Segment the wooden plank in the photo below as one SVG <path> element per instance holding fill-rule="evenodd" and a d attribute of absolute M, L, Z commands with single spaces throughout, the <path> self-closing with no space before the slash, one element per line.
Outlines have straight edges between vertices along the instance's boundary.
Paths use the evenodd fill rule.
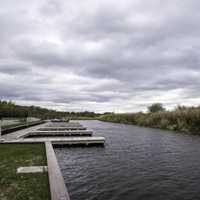
<path fill-rule="evenodd" d="M 51 142 L 45 142 L 46 152 L 47 157 L 48 171 L 50 188 L 51 196 L 51 200 L 70 200 L 70 198 L 66 187 L 64 181 L 60 168 L 57 161 L 55 153 L 52 146 Z"/>
<path fill-rule="evenodd" d="M 16 131 L 2 136 L 3 139 L 8 140 L 15 140 L 26 135 L 27 133 L 37 129 L 40 128 L 44 127 L 46 124 L 42 124 L 38 125 L 28 128 Z"/>
<path fill-rule="evenodd" d="M 82 145 L 84 144 L 86 145 L 91 144 L 95 145 L 96 144 L 100 144 L 104 145 L 105 141 L 105 138 L 103 137 L 42 137 L 40 138 L 29 138 L 14 140 L 5 141 L 2 143 L 35 143 L 48 142 L 52 142 L 52 144 L 69 144 L 67 145 L 78 144 Z"/>
<path fill-rule="evenodd" d="M 84 127 L 44 127 L 37 130 L 42 131 L 55 131 L 64 130 L 62 131 L 66 130 L 64 131 L 71 130 L 85 130 L 88 128 Z"/>
<path fill-rule="evenodd" d="M 76 123 L 68 122 L 70 123 L 65 123 L 59 122 L 61 123 L 47 123 L 49 124 L 45 127 L 56 127 L 54 126 L 61 127 L 83 127 L 80 123 Z"/>
<path fill-rule="evenodd" d="M 91 133 L 92 135 L 93 131 L 91 130 L 70 130 L 62 131 L 64 130 L 54 131 L 40 131 L 36 130 L 29 132 L 30 136 L 32 134 L 40 134 L 51 133 L 49 134 L 53 133 L 57 134 L 55 133 L 61 133 L 65 134 L 63 133 L 67 134 L 70 133 L 68 134 L 73 133 L 83 133 L 81 134 L 87 133 Z"/>
<path fill-rule="evenodd" d="M 2 127 L 2 135 L 8 134 L 10 133 L 24 129 L 27 129 L 29 127 L 35 126 L 46 123 L 43 121 L 38 121 L 36 122 L 31 122 L 24 124 L 20 125 L 16 125 L 12 127 L 8 128 L 4 128 L 4 130 Z"/>
<path fill-rule="evenodd" d="M 78 130 L 68 131 L 70 130 L 66 131 L 42 131 L 34 130 L 32 131 L 27 133 L 23 135 L 18 137 L 18 138 L 31 137 L 31 136 L 34 137 L 42 137 L 51 136 L 49 137 L 56 136 L 92 136 L 93 132 L 94 131 L 88 130 Z"/>

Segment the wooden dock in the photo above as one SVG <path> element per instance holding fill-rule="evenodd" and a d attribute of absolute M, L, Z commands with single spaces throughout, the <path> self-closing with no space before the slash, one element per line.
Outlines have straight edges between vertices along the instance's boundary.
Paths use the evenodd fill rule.
<path fill-rule="evenodd" d="M 80 127 L 84 127 L 79 123 L 75 122 L 71 122 L 65 123 L 67 122 L 63 123 L 65 122 L 52 122 L 50 123 L 49 123 L 45 126 L 48 127 L 77 127 L 75 128 Z"/>
<path fill-rule="evenodd" d="M 105 138 L 103 137 L 43 137 L 39 138 L 31 138 L 19 139 L 7 141 L 6 140 L 2 143 L 37 143 L 50 142 L 54 145 L 87 145 L 104 145 L 105 141 Z"/>
<path fill-rule="evenodd" d="M 80 124 L 75 122 L 59 122 L 50 122 L 29 128 L 14 132 L 9 134 L 3 135 L 0 139 L 0 143 L 13 143 L 11 144 L 20 143 L 45 143 L 48 168 L 49 183 L 50 185 L 51 200 L 70 200 L 70 198 L 62 176 L 62 174 L 58 164 L 54 150 L 53 151 L 53 146 L 70 146 L 75 145 L 93 146 L 99 145 L 104 146 L 105 142 L 105 137 L 95 137 L 91 135 L 93 135 L 93 131 L 87 129 Z"/>
<path fill-rule="evenodd" d="M 48 169 L 49 181 L 51 197 L 51 200 L 70 200 L 70 198 L 66 187 L 64 181 L 59 165 L 57 161 L 55 153 L 53 148 L 51 142 L 45 142 L 46 153 L 47 159 Z"/>
<path fill-rule="evenodd" d="M 0 137 L 6 141 L 15 140 L 19 138 L 23 138 L 23 136 L 24 136 L 29 132 L 34 131 L 41 128 L 46 126 L 48 124 L 46 123 L 38 125 L 32 127 L 16 131 L 13 132 L 8 134 L 2 135 L 2 137 Z"/>
<path fill-rule="evenodd" d="M 64 130 L 62 131 L 73 130 L 85 130 L 88 128 L 84 127 L 42 127 L 44 128 L 40 128 L 36 130 L 45 131 L 59 131 Z"/>
<path fill-rule="evenodd" d="M 92 130 L 73 130 L 61 131 L 63 130 L 59 131 L 41 131 L 36 130 L 36 131 L 29 132 L 25 135 L 21 136 L 19 136 L 24 138 L 31 137 L 45 137 L 50 136 L 48 137 L 57 136 L 92 136 L 93 132 Z"/>
<path fill-rule="evenodd" d="M 87 146 L 92 145 L 101 145 L 103 146 L 105 142 L 105 138 L 103 137 L 93 137 L 93 131 L 91 130 L 85 130 L 86 128 L 79 124 L 80 123 L 72 122 L 50 122 L 48 123 L 29 128 L 18 131 L 2 136 L 2 141 L 0 142 L 7 143 L 35 143 L 48 142 L 52 142 L 52 144 L 57 146 L 60 145 L 79 145 L 83 146 L 83 145 Z M 61 130 L 67 128 L 66 127 L 74 128 L 75 130 Z M 57 127 L 62 129 L 60 130 L 54 131 Z M 77 128 L 84 128 L 84 130 L 78 130 Z M 53 127 L 53 131 L 48 129 Z"/>

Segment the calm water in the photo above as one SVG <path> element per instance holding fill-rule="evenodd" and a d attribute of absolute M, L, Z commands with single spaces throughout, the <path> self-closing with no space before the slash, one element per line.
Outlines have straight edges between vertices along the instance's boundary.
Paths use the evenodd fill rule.
<path fill-rule="evenodd" d="M 56 149 L 56 152 L 62 172 L 72 200 L 200 200 L 200 137 L 172 133 L 170 132 L 147 128 L 142 128 L 135 126 L 110 123 L 95 121 L 80 121 L 83 125 L 94 130 L 96 135 L 102 136 L 106 136 L 106 144 L 105 148 L 98 147 L 84 148 L 70 148 Z"/>

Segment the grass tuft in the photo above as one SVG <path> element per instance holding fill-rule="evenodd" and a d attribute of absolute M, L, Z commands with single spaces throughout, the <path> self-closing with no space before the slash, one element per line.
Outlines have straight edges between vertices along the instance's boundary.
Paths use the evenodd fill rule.
<path fill-rule="evenodd" d="M 25 166 L 39 166 L 47 164 L 46 157 L 45 148 L 43 144 L 0 144 L 0 199 L 5 200 L 49 200 L 50 196 L 48 178 L 48 173 L 22 174 L 17 174 L 16 172 L 18 167 Z"/>

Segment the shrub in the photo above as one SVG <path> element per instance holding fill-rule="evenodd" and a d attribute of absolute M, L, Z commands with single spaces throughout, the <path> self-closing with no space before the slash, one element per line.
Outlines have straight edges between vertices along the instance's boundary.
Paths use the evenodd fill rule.
<path fill-rule="evenodd" d="M 190 133 L 200 134 L 200 107 L 177 107 L 175 110 L 171 111 L 163 111 L 147 113 L 141 113 L 143 112 L 128 114 L 114 114 L 114 113 L 107 115 L 102 115 L 100 119 L 107 121 L 117 122 L 124 123 L 129 123 L 142 126 L 153 127 L 183 132 Z"/>

